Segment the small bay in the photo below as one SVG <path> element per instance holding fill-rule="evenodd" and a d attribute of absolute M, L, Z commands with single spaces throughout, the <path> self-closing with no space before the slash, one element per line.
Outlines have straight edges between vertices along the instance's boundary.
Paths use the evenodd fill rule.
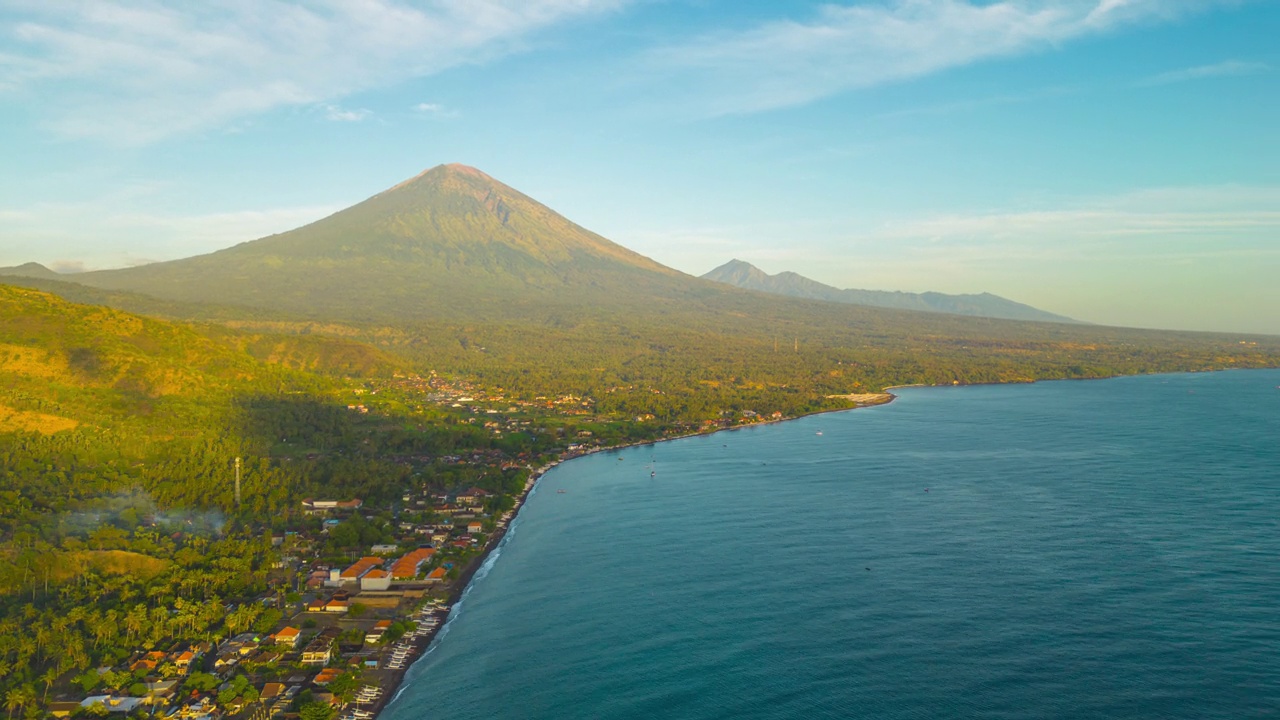
<path fill-rule="evenodd" d="M 400 695 L 383 714 L 387 720 L 447 718 L 1273 718 L 1280 705 L 1280 371 L 1239 371 L 1007 386 L 906 389 L 889 405 L 596 454 L 563 464 L 543 477 L 501 548 L 477 577 L 434 647 L 412 670 Z"/>

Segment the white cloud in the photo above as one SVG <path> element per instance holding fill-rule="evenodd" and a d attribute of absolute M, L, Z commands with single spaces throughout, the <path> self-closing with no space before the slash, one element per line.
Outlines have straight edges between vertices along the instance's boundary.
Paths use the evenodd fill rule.
<path fill-rule="evenodd" d="M 412 110 L 419 115 L 437 118 L 454 118 L 459 116 L 458 112 L 443 105 L 438 103 L 432 103 L 422 102 L 413 106 Z"/>
<path fill-rule="evenodd" d="M 364 90 L 514 52 L 527 35 L 567 18 L 618 6 L 626 0 L 371 0 L 292 2 L 285 0 L 227 0 L 216 3 L 190 3 L 168 0 L 10 0 L 8 17 L 0 20 L 0 41 L 7 49 L 0 57 L 1 92 L 22 100 L 60 134 L 137 144 L 229 124 L 279 107 L 324 103 Z"/>
<path fill-rule="evenodd" d="M 336 122 L 359 122 L 372 115 L 372 111 L 365 109 L 346 109 L 333 105 L 325 105 L 325 113 L 326 119 Z"/>
<path fill-rule="evenodd" d="M 1264 63 L 1233 60 L 1218 63 L 1188 68 L 1159 74 L 1141 81 L 1139 85 L 1157 86 L 1210 78 L 1248 75 L 1268 72 L 1271 68 Z"/>
<path fill-rule="evenodd" d="M 1219 4 L 1222 0 L 1008 0 L 980 3 L 969 0 L 891 0 L 885 3 L 823 6 L 811 20 L 776 20 L 741 32 L 712 34 L 650 52 L 647 65 L 665 79 L 685 88 L 701 112 L 712 115 L 755 112 L 807 103 L 840 92 L 909 79 L 985 60 L 1053 49 L 1059 44 L 1141 22 L 1164 21 Z"/>

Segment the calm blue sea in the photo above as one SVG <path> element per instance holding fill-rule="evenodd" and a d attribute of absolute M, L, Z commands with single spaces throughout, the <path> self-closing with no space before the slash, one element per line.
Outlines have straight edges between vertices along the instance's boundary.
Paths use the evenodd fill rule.
<path fill-rule="evenodd" d="M 502 548 L 476 580 L 433 650 L 413 668 L 404 692 L 383 716 L 391 720 L 494 718 L 1280 718 L 1280 371 L 1241 371 L 1026 385 L 907 389 L 890 405 L 589 456 L 557 467 L 540 482 Z"/>

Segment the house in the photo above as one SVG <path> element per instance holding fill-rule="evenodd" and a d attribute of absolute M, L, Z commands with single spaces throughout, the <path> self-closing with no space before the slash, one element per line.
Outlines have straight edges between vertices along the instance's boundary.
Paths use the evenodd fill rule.
<path fill-rule="evenodd" d="M 229 650 L 233 650 L 243 657 L 252 653 L 262 641 L 262 637 L 255 633 L 248 632 L 238 634 L 224 644 L 223 651 Z"/>
<path fill-rule="evenodd" d="M 80 706 L 86 709 L 98 704 L 103 705 L 108 712 L 130 714 L 144 703 L 143 698 L 125 696 L 103 695 L 87 697 L 80 702 Z"/>
<path fill-rule="evenodd" d="M 375 555 L 392 555 L 398 552 L 399 548 L 397 545 L 391 544 L 376 544 L 371 547 L 371 553 Z"/>
<path fill-rule="evenodd" d="M 380 620 L 365 634 L 365 644 L 374 644 L 379 641 L 392 624 L 390 620 Z"/>
<path fill-rule="evenodd" d="M 191 650 L 186 650 L 170 656 L 170 662 L 177 668 L 182 671 L 187 671 L 198 656 Z"/>
<path fill-rule="evenodd" d="M 265 703 L 268 703 L 278 698 L 284 698 L 286 691 L 286 687 L 283 683 L 273 682 L 269 682 L 264 684 L 259 693 L 259 699 Z"/>
<path fill-rule="evenodd" d="M 319 634 L 304 648 L 300 662 L 304 665 L 326 665 L 332 657 L 332 644 L 342 632 L 336 628 L 327 628 Z"/>
<path fill-rule="evenodd" d="M 193 701 L 181 707 L 169 717 L 181 720 L 207 720 L 219 711 L 213 699 L 207 696 L 203 696 L 193 700 Z"/>
<path fill-rule="evenodd" d="M 299 629 L 294 627 L 286 626 L 270 637 L 276 645 L 286 645 L 292 648 L 296 647 L 301 635 Z"/>
<path fill-rule="evenodd" d="M 324 605 L 324 611 L 328 613 L 347 613 L 350 608 L 350 604 L 348 600 L 334 598 Z"/>
<path fill-rule="evenodd" d="M 480 488 L 473 487 L 456 496 L 457 502 L 469 505 L 474 505 L 482 503 L 490 496 L 490 493 Z"/>
<path fill-rule="evenodd" d="M 130 670 L 134 672 L 141 670 L 149 672 L 154 671 L 160 663 L 165 661 L 166 657 L 166 653 L 159 651 L 152 651 L 147 653 L 141 658 L 130 665 Z"/>
<path fill-rule="evenodd" d="M 442 567 L 437 567 L 428 574 L 427 579 L 428 582 L 439 582 L 444 579 L 447 571 Z"/>
<path fill-rule="evenodd" d="M 324 668 L 313 678 L 312 683 L 318 686 L 324 686 L 336 679 L 341 675 L 341 671 L 336 668 Z"/>
<path fill-rule="evenodd" d="M 474 535 L 482 533 L 483 527 L 480 522 L 472 522 L 467 525 L 467 533 Z"/>
<path fill-rule="evenodd" d="M 179 679 L 166 679 L 145 683 L 146 691 L 146 702 L 153 704 L 160 702 L 174 694 L 180 681 Z"/>
<path fill-rule="evenodd" d="M 360 586 L 362 590 L 369 591 L 381 591 L 390 589 L 391 578 L 391 574 L 384 570 L 376 568 L 367 572 L 360 580 Z"/>
<path fill-rule="evenodd" d="M 431 548 L 418 548 L 408 553 L 392 564 L 391 573 L 392 578 L 398 580 L 416 578 L 421 569 L 422 565 L 428 561 L 435 554 L 435 550 Z"/>
<path fill-rule="evenodd" d="M 362 558 L 354 564 L 344 570 L 340 574 L 340 581 L 344 584 L 356 584 L 366 573 L 382 564 L 383 559 L 375 556 L 367 556 Z"/>
<path fill-rule="evenodd" d="M 318 598 L 309 602 L 306 607 L 306 612 L 324 612 L 326 603 L 327 601 L 322 598 Z"/>
<path fill-rule="evenodd" d="M 256 665 L 263 665 L 277 662 L 285 653 L 285 650 L 277 648 L 264 648 L 253 654 L 247 661 Z"/>

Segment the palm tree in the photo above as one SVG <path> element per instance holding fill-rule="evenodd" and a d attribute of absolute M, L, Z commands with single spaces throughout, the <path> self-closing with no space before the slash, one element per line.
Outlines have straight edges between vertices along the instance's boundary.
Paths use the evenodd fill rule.
<path fill-rule="evenodd" d="M 35 694 L 31 687 L 23 685 L 15 687 L 9 690 L 5 698 L 5 705 L 10 714 L 10 718 L 12 718 L 14 711 L 25 707 L 35 700 Z"/>
<path fill-rule="evenodd" d="M 134 641 L 148 626 L 148 617 L 145 605 L 141 604 L 137 604 L 126 614 L 123 623 L 130 641 Z"/>
<path fill-rule="evenodd" d="M 55 684 L 60 675 L 60 674 L 56 668 L 49 668 L 42 674 L 40 679 L 45 683 L 45 690 L 42 698 L 42 702 L 46 702 L 48 693 L 54 683 Z"/>

